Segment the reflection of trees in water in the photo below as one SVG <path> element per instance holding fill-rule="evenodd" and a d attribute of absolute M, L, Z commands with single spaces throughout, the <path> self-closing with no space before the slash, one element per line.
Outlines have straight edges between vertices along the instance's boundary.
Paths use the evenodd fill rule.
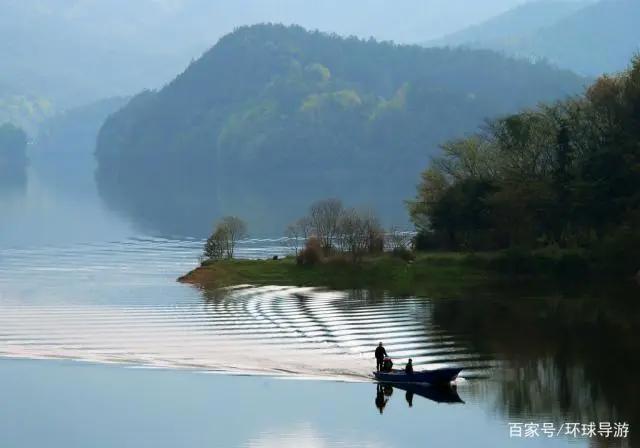
<path fill-rule="evenodd" d="M 632 378 L 640 365 L 640 344 L 637 337 L 637 329 L 640 316 L 640 302 L 613 294 L 610 299 L 517 299 L 433 301 L 433 317 L 435 322 L 450 331 L 467 333 L 476 350 L 493 354 L 504 361 L 506 368 L 497 386 L 497 404 L 499 411 L 511 418 L 552 421 L 556 423 L 573 422 L 628 421 L 632 429 L 640 424 L 640 409 L 636 397 L 640 395 L 638 384 Z"/>
<path fill-rule="evenodd" d="M 4 169 L 0 169 L 0 198 L 11 198 L 15 196 L 24 194 L 27 186 L 27 176 L 26 169 L 22 168 L 8 168 Z"/>

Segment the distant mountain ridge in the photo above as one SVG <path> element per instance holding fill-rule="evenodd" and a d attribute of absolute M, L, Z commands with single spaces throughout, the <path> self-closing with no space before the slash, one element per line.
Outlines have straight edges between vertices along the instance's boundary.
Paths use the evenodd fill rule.
<path fill-rule="evenodd" d="M 597 2 L 574 3 L 557 1 L 545 1 L 526 4 L 481 24 L 428 43 L 428 45 L 449 46 L 461 46 L 491 49 L 511 55 L 533 59 L 544 59 L 559 67 L 572 70 L 580 74 L 593 77 L 601 74 L 618 72 L 626 68 L 633 54 L 640 51 L 640 3 L 636 0 L 602 0 Z M 518 27 L 514 24 L 523 24 L 527 26 Z"/>
<path fill-rule="evenodd" d="M 162 90 L 141 93 L 107 119 L 99 134 L 96 153 L 99 164 L 97 178 L 100 191 L 111 206 L 132 216 L 143 225 L 164 233 L 207 234 L 214 219 L 222 214 L 238 214 L 251 223 L 254 234 L 277 234 L 315 198 L 341 196 L 347 203 L 369 205 L 377 209 L 387 223 L 407 222 L 403 201 L 412 196 L 420 173 L 442 141 L 474 130 L 487 118 L 580 92 L 585 80 L 571 73 L 540 64 L 512 60 L 490 51 L 433 49 L 348 38 L 279 25 L 245 26 L 226 36 Z"/>
<path fill-rule="evenodd" d="M 522 4 L 506 12 L 481 23 L 448 35 L 442 38 L 426 42 L 425 46 L 441 46 L 446 45 L 453 46 L 490 47 L 494 45 L 498 48 L 506 47 L 514 41 L 535 33 L 546 27 L 550 26 L 588 6 L 588 2 L 553 0 L 542 0 Z"/>
<path fill-rule="evenodd" d="M 469 5 L 465 15 L 456 14 L 456 4 L 467 0 L 430 0 L 429 5 L 440 4 L 437 13 L 422 0 L 369 0 L 365 2 L 337 0 L 310 1 L 306 0 L 42 0 L 2 0 L 0 14 L 0 81 L 13 85 L 15 93 L 48 98 L 60 109 L 74 107 L 107 97 L 132 95 L 146 88 L 159 88 L 171 79 L 194 58 L 199 57 L 216 40 L 236 27 L 260 22 L 301 23 L 310 28 L 319 28 L 366 38 L 370 36 L 407 42 L 417 40 L 426 27 L 430 37 L 455 28 L 455 23 L 468 23 L 469 16 L 488 17 L 516 0 L 485 0 L 480 4 Z"/>

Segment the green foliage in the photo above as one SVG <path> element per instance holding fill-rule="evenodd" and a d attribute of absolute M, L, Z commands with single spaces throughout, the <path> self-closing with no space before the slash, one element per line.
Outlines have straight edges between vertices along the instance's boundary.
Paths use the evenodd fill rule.
<path fill-rule="evenodd" d="M 199 230 L 203 224 L 227 213 L 241 214 L 259 226 L 260 233 L 276 233 L 293 218 L 292 213 L 318 197 L 339 195 L 351 203 L 370 203 L 388 220 L 396 222 L 406 219 L 399 198 L 407 197 L 414 187 L 414 178 L 441 141 L 475 129 L 486 117 L 512 112 L 521 107 L 578 92 L 583 81 L 574 75 L 540 64 L 517 61 L 486 51 L 430 49 L 340 37 L 277 24 L 243 27 L 228 35 L 161 91 L 142 93 L 107 120 L 100 133 L 97 148 L 99 186 L 107 201 L 140 217 L 150 217 L 156 223 L 175 224 L 192 231 L 194 222 Z"/>
<path fill-rule="evenodd" d="M 532 248 L 550 245 L 584 247 L 597 252 L 596 259 L 620 272 L 638 270 L 640 263 L 632 248 L 639 235 L 640 197 L 640 129 L 638 125 L 640 97 L 640 58 L 636 58 L 628 71 L 616 77 L 603 77 L 593 84 L 583 96 L 492 121 L 484 133 L 443 145 L 444 153 L 423 174 L 417 198 L 409 203 L 409 210 L 414 222 L 423 235 L 418 240 L 423 244 L 436 240 L 441 247 L 457 249 L 510 249 L 503 261 L 511 269 L 524 272 L 533 269 L 525 251 L 513 248 Z M 580 271 L 583 260 L 574 258 L 565 258 L 558 267 L 569 271 Z M 606 253 L 617 260 L 605 261 Z"/>
<path fill-rule="evenodd" d="M 216 225 L 213 232 L 205 243 L 203 256 L 207 260 L 219 260 L 224 258 L 231 259 L 234 257 L 235 248 L 238 240 L 247 237 L 247 227 L 244 221 L 237 217 L 231 216 L 227 216 L 220 220 Z"/>

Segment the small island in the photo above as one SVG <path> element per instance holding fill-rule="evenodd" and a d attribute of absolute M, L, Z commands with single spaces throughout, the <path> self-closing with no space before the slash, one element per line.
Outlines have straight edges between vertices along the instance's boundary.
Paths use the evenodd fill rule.
<path fill-rule="evenodd" d="M 481 290 L 484 285 L 495 294 L 496 286 L 524 281 L 534 285 L 556 285 L 581 287 L 592 284 L 634 284 L 640 273 L 640 157 L 638 146 L 637 106 L 640 102 L 640 58 L 635 58 L 629 70 L 615 77 L 601 77 L 583 95 L 491 121 L 481 133 L 443 143 L 441 154 L 424 170 L 415 198 L 406 202 L 414 230 L 383 229 L 374 211 L 363 208 L 346 208 L 338 198 L 313 202 L 307 215 L 288 227 L 285 236 L 292 245 L 290 258 L 267 260 L 233 260 L 235 243 L 246 234 L 246 225 L 239 218 L 227 217 L 220 222 L 205 245 L 203 265 L 179 280 L 208 289 L 247 283 L 316 286 L 344 289 L 375 288 L 397 293 L 449 297 Z"/>

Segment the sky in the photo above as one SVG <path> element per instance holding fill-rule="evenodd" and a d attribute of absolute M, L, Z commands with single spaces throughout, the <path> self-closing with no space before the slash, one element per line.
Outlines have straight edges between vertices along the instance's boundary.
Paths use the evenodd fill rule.
<path fill-rule="evenodd" d="M 10 86 L 14 91 L 34 93 L 66 106 L 115 95 L 127 95 L 145 88 L 155 88 L 170 80 L 217 42 L 219 38 L 240 26 L 266 22 L 276 22 L 301 25 L 305 28 L 380 40 L 392 40 L 398 43 L 423 43 L 485 20 L 525 2 L 525 0 L 0 0 L 0 53 L 5 56 L 0 62 L 0 85 Z"/>
<path fill-rule="evenodd" d="M 379 39 L 403 42 L 422 41 L 435 38 L 483 20 L 525 2 L 524 0 L 176 0 L 0 0 L 13 7 L 38 14 L 53 21 L 63 20 L 86 28 L 87 33 L 110 32 L 135 34 L 139 27 L 153 28 L 161 24 L 171 31 L 182 31 L 173 37 L 178 40 L 206 41 L 212 45 L 212 40 L 240 25 L 269 21 L 300 24 L 306 27 L 365 37 L 373 36 Z"/>

